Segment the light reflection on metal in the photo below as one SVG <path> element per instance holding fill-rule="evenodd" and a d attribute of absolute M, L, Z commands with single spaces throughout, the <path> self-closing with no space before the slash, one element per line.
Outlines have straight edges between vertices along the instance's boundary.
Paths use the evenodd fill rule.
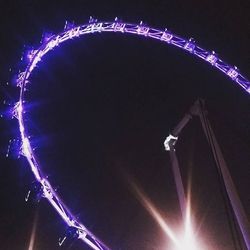
<path fill-rule="evenodd" d="M 170 151 L 170 143 L 172 140 L 173 144 L 174 145 L 178 138 L 177 136 L 174 136 L 170 134 L 165 140 L 164 142 L 164 146 L 166 151 Z"/>
<path fill-rule="evenodd" d="M 88 24 L 76 26 L 72 24 L 66 26 L 64 31 L 56 35 L 46 34 L 44 36 L 40 47 L 28 53 L 28 59 L 29 63 L 24 72 L 20 72 L 16 82 L 20 89 L 20 96 L 18 105 L 15 108 L 15 116 L 18 120 L 22 143 L 22 150 L 23 154 L 27 159 L 35 177 L 43 186 L 44 196 L 55 209 L 62 218 L 69 226 L 77 228 L 79 231 L 79 238 L 86 242 L 91 247 L 94 249 L 109 249 L 104 245 L 89 231 L 79 222 L 73 216 L 58 197 L 49 183 L 43 175 L 38 164 L 25 128 L 24 123 L 23 115 L 25 111 L 24 102 L 24 93 L 26 86 L 29 82 L 31 74 L 41 60 L 47 53 L 67 40 L 75 38 L 85 34 L 105 32 L 114 32 L 127 33 L 150 37 L 191 52 L 196 56 L 202 59 L 221 71 L 228 76 L 235 82 L 248 92 L 250 93 L 250 82 L 237 70 L 210 52 L 196 45 L 188 40 L 175 35 L 165 30 L 156 29 L 145 25 L 141 22 L 140 24 L 133 24 L 120 21 L 116 18 L 114 22 L 99 22 L 95 19 L 91 17 Z"/>

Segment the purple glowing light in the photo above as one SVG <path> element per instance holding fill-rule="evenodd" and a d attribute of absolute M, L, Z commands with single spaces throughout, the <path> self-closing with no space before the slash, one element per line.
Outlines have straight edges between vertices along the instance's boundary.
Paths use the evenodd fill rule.
<path fill-rule="evenodd" d="M 141 35 L 147 36 L 148 33 L 150 28 L 144 25 L 142 21 L 141 21 L 139 25 L 138 24 L 137 33 Z"/>
<path fill-rule="evenodd" d="M 188 40 L 184 46 L 184 49 L 190 52 L 191 54 L 193 52 L 195 48 L 195 44 L 192 39 L 189 39 L 189 42 Z"/>
<path fill-rule="evenodd" d="M 29 63 L 33 58 L 35 55 L 37 51 L 32 49 L 33 50 L 29 50 L 27 53 L 27 57 Z"/>
<path fill-rule="evenodd" d="M 214 53 L 211 53 L 213 54 L 209 54 L 206 58 L 206 61 L 212 64 L 213 66 L 215 64 L 218 58 L 217 59 L 217 55 L 216 57 Z"/>
<path fill-rule="evenodd" d="M 166 42 L 170 43 L 170 42 L 173 37 L 174 36 L 170 33 L 166 31 L 168 30 L 164 31 L 161 37 L 162 42 L 163 41 L 167 41 Z"/>
<path fill-rule="evenodd" d="M 232 68 L 231 68 L 227 71 L 227 75 L 233 79 L 236 79 L 239 73 L 238 72 L 236 67 Z"/>
<path fill-rule="evenodd" d="M 65 222 L 68 226 L 76 228 L 78 233 L 78 238 L 82 240 L 93 249 L 98 250 L 107 250 L 108 248 L 102 243 L 82 224 L 73 216 L 60 199 L 49 182 L 44 176 L 41 171 L 40 165 L 37 162 L 36 157 L 31 147 L 31 143 L 27 134 L 24 122 L 23 115 L 25 111 L 24 100 L 24 93 L 26 86 L 29 82 L 30 77 L 33 71 L 41 61 L 42 57 L 65 41 L 90 33 L 113 32 L 128 33 L 142 36 L 146 36 L 173 45 L 191 53 L 196 56 L 209 63 L 229 77 L 249 93 L 250 93 L 250 83 L 236 68 L 229 65 L 219 58 L 212 52 L 210 52 L 196 45 L 192 40 L 188 40 L 175 35 L 166 30 L 155 29 L 145 25 L 141 22 L 140 24 L 132 24 L 119 21 L 117 18 L 112 22 L 99 22 L 91 17 L 89 23 L 75 27 L 73 23 L 66 23 L 64 31 L 56 35 L 46 34 L 43 36 L 42 43 L 40 47 L 27 53 L 28 63 L 26 69 L 18 74 L 16 82 L 18 87 L 20 87 L 20 94 L 19 101 L 14 107 L 13 114 L 18 120 L 22 143 L 21 150 L 22 154 L 25 156 L 36 179 L 42 186 L 43 195 L 49 202 Z"/>

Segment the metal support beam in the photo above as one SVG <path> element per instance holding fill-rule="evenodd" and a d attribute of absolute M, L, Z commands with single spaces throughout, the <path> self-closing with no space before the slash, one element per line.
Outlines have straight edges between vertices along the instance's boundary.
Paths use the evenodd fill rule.
<path fill-rule="evenodd" d="M 186 213 L 186 197 L 183 184 L 181 175 L 180 170 L 178 159 L 176 155 L 176 152 L 172 143 L 170 143 L 170 156 L 172 169 L 174 177 L 177 190 L 178 197 L 182 215 L 183 219 L 185 219 Z"/>
<path fill-rule="evenodd" d="M 228 167 L 224 158 L 221 150 L 216 138 L 209 121 L 207 118 L 207 112 L 204 108 L 204 103 L 201 101 L 199 101 L 199 109 L 200 107 L 199 115 L 202 125 L 203 129 L 213 153 L 214 159 L 215 159 L 218 170 L 221 172 L 226 190 L 228 196 L 235 216 L 241 232 L 245 243 L 248 250 L 250 250 L 250 224 L 247 216 L 244 209 L 237 191 L 229 171 Z"/>
<path fill-rule="evenodd" d="M 170 156 L 172 168 L 176 186 L 179 201 L 181 210 L 183 216 L 185 216 L 186 206 L 186 198 L 179 165 L 178 161 L 174 147 L 181 132 L 194 115 L 199 116 L 202 126 L 202 127 L 212 151 L 216 164 L 219 173 L 221 173 L 222 179 L 225 186 L 226 192 L 228 196 L 235 216 L 246 246 L 248 250 L 250 250 L 250 224 L 234 184 L 221 150 L 217 141 L 215 135 L 209 122 L 207 118 L 207 112 L 204 107 L 204 101 L 200 100 L 197 100 L 188 112 L 173 130 L 172 134 L 167 137 L 164 143 L 165 149 L 170 152 Z"/>

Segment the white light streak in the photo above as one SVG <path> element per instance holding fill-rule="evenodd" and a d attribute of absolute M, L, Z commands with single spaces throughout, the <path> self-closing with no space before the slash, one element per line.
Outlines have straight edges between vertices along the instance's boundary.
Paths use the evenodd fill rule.
<path fill-rule="evenodd" d="M 34 250 L 35 239 L 36 235 L 37 226 L 38 218 L 38 212 L 36 212 L 33 224 L 31 235 L 29 243 L 28 250 Z"/>
<path fill-rule="evenodd" d="M 28 158 L 31 158 L 31 149 L 29 141 L 27 137 L 26 136 L 23 140 L 22 149 L 23 154 Z"/>
<path fill-rule="evenodd" d="M 135 183 L 135 182 L 130 181 L 130 184 L 137 198 L 143 206 L 150 214 L 156 221 L 158 224 L 166 234 L 174 243 L 175 245 L 180 246 L 177 239 L 175 235 L 166 222 L 162 217 L 155 207 L 149 199 L 143 192 Z"/>
<path fill-rule="evenodd" d="M 184 220 L 184 228 L 180 234 L 176 234 L 167 223 L 163 218 L 160 213 L 150 200 L 134 181 L 132 181 L 130 176 L 129 181 L 129 183 L 136 197 L 140 202 L 143 206 L 155 220 L 157 223 L 165 233 L 170 239 L 172 241 L 173 245 L 174 246 L 172 250 L 205 250 L 206 248 L 200 246 L 197 241 L 193 228 L 191 216 L 191 209 L 190 200 L 188 196 L 186 207 L 186 214 Z"/>

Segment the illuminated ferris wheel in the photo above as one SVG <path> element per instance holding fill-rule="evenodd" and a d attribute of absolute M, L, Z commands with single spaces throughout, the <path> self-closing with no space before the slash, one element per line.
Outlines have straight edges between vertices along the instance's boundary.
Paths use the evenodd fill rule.
<path fill-rule="evenodd" d="M 156 29 L 148 26 L 143 23 L 134 24 L 123 22 L 117 19 L 110 22 L 101 22 L 91 18 L 87 24 L 77 26 L 70 23 L 66 23 L 64 30 L 58 34 L 44 37 L 39 48 L 27 51 L 27 65 L 24 71 L 20 72 L 16 80 L 17 85 L 20 89 L 19 101 L 14 106 L 13 114 L 18 120 L 19 127 L 21 138 L 21 153 L 27 160 L 36 180 L 36 189 L 51 205 L 70 228 L 69 232 L 72 237 L 78 238 L 85 242 L 90 248 L 97 250 L 107 250 L 108 248 L 91 232 L 80 222 L 73 215 L 66 207 L 42 171 L 31 145 L 24 118 L 25 106 L 25 92 L 30 82 L 31 76 L 36 67 L 38 67 L 41 60 L 48 52 L 58 47 L 64 42 L 71 39 L 74 39 L 87 34 L 109 32 L 121 33 L 122 36 L 128 33 L 144 37 L 158 40 L 167 44 L 175 46 L 203 60 L 219 70 L 250 94 L 250 81 L 245 77 L 240 72 L 236 67 L 228 64 L 218 57 L 217 53 L 208 51 L 198 46 L 193 39 L 185 39 L 167 30 Z M 168 137 L 165 145 L 167 150 L 171 150 L 171 142 L 176 141 L 178 133 L 174 133 L 172 136 Z M 243 234 L 246 244 L 250 250 L 249 229 L 244 230 Z M 66 238 L 65 236 L 60 242 L 61 245 Z M 180 201 L 182 208 L 184 206 Z"/>

